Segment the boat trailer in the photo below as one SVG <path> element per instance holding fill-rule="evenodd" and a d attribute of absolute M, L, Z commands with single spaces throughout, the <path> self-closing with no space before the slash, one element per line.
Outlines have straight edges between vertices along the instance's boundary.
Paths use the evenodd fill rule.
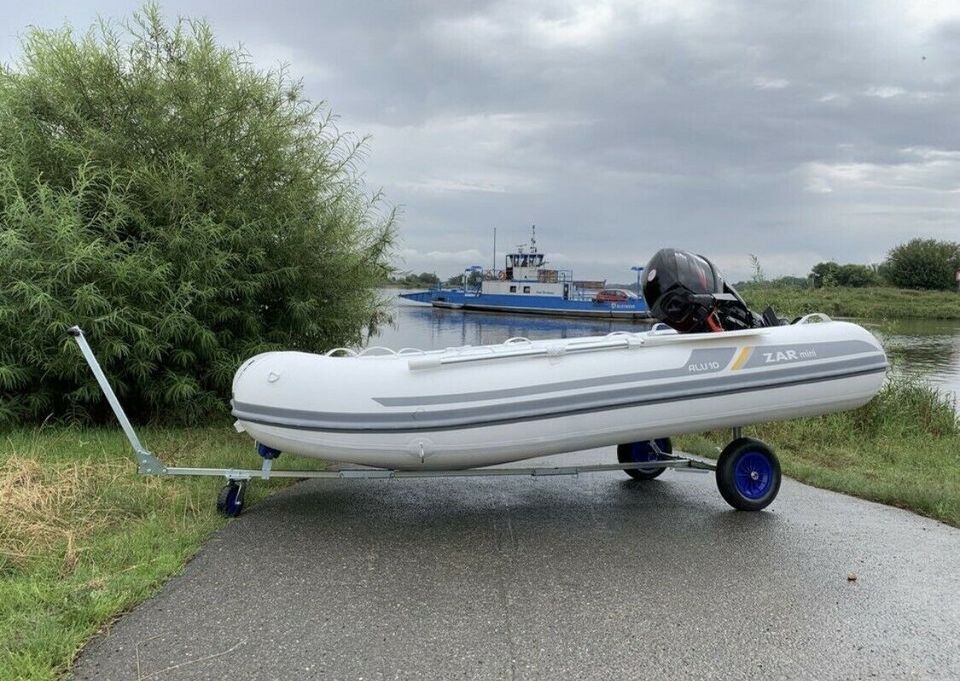
<path fill-rule="evenodd" d="M 673 454 L 669 447 L 662 449 L 662 440 L 640 443 L 654 456 L 645 460 L 600 464 L 589 463 L 559 466 L 493 466 L 477 468 L 446 470 L 397 470 L 366 467 L 325 470 L 273 470 L 272 466 L 276 453 L 264 455 L 261 469 L 210 468 L 169 466 L 144 447 L 79 326 L 73 326 L 67 331 L 75 340 L 113 411 L 133 450 L 139 474 L 151 476 L 192 476 L 223 477 L 227 482 L 218 495 L 217 508 L 224 515 L 235 518 L 242 511 L 246 487 L 254 479 L 267 480 L 283 478 L 302 479 L 372 479 L 451 478 L 504 476 L 527 476 L 538 477 L 576 475 L 584 473 L 623 471 L 633 473 L 632 477 L 653 478 L 668 468 L 688 472 L 716 472 L 718 486 L 723 497 L 738 510 L 759 510 L 772 502 L 780 486 L 780 467 L 773 452 L 761 442 L 743 437 L 740 428 L 732 428 L 733 438 L 716 463 Z M 760 466 L 761 470 L 747 470 L 740 466 L 728 473 L 724 460 L 732 449 L 744 450 L 744 445 L 749 445 L 748 456 L 765 458 L 773 467 Z M 773 494 L 764 494 L 762 500 L 750 493 L 750 483 L 759 482 L 764 475 L 769 479 L 765 487 L 773 487 Z M 737 484 L 737 478 L 747 486 Z"/>

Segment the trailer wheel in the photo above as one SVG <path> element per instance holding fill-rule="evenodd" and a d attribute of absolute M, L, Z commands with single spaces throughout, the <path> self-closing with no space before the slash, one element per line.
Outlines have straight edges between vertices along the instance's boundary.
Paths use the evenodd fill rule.
<path fill-rule="evenodd" d="M 719 457 L 716 470 L 716 479 L 718 488 L 723 498 L 735 509 L 747 511 L 758 511 L 769 505 L 777 496 L 781 483 L 781 469 L 779 461 L 771 448 L 761 441 L 750 438 L 740 438 L 728 444 Z"/>
<path fill-rule="evenodd" d="M 245 493 L 245 486 L 243 482 L 231 480 L 220 490 L 217 500 L 217 510 L 222 514 L 228 517 L 237 517 L 242 512 Z"/>
<path fill-rule="evenodd" d="M 660 460 L 660 456 L 649 441 L 636 442 L 618 445 L 617 450 L 618 462 L 623 463 L 636 463 Z M 667 468 L 657 468 L 655 469 L 625 469 L 624 472 L 631 477 L 638 480 L 648 480 L 656 478 L 664 472 Z M 672 443 L 669 437 L 655 440 L 656 446 L 665 454 L 672 454 Z"/>

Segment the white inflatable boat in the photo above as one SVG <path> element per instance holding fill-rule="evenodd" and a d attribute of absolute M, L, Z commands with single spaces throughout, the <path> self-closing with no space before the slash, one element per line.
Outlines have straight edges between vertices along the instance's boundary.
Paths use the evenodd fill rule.
<path fill-rule="evenodd" d="M 142 475 L 223 476 L 228 481 L 217 497 L 217 509 L 231 517 L 242 512 L 247 483 L 254 478 L 386 478 L 512 475 L 558 475 L 621 470 L 636 480 L 653 480 L 669 468 L 714 471 L 721 496 L 736 510 L 759 511 L 776 499 L 782 475 L 775 452 L 763 442 L 742 435 L 741 426 L 856 408 L 873 398 L 883 383 L 888 361 L 878 341 L 862 327 L 814 314 L 787 325 L 769 308 L 757 316 L 704 256 L 663 248 L 648 263 L 642 278 L 643 295 L 655 317 L 669 323 L 644 332 L 565 340 L 511 339 L 499 345 L 428 350 L 371 348 L 361 353 L 341 348 L 322 355 L 293 352 L 267 352 L 243 362 L 234 379 L 232 405 L 238 428 L 255 438 L 262 461 L 260 470 L 168 466 L 143 447 L 79 327 L 70 330 L 129 439 Z M 731 427 L 733 436 L 714 463 L 672 452 L 671 435 Z M 499 467 L 493 464 L 616 444 L 617 463 Z M 273 461 L 282 451 L 367 466 L 326 470 L 273 470 Z"/>
<path fill-rule="evenodd" d="M 233 413 L 240 427 L 268 449 L 397 470 L 463 469 L 600 446 L 648 441 L 667 436 L 826 413 L 858 407 L 873 398 L 883 382 L 888 360 L 879 342 L 861 326 L 812 314 L 791 325 L 716 333 L 679 334 L 666 327 L 643 333 L 616 333 L 601 337 L 537 341 L 517 338 L 498 345 L 453 348 L 437 351 L 370 349 L 364 352 L 334 351 L 323 356 L 298 352 L 272 352 L 253 357 L 240 367 L 233 382 Z"/>

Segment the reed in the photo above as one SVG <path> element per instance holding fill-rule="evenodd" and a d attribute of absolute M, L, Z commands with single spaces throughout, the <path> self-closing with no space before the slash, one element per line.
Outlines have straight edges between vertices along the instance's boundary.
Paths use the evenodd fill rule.
<path fill-rule="evenodd" d="M 742 288 L 741 293 L 752 309 L 761 310 L 770 304 L 782 317 L 792 317 L 815 312 L 822 312 L 835 317 L 850 317 L 872 319 L 920 318 L 929 319 L 960 319 L 960 292 L 942 291 L 923 291 L 882 287 L 866 287 L 862 288 L 834 287 L 811 289 L 792 287 L 781 287 L 759 284 L 751 284 Z"/>

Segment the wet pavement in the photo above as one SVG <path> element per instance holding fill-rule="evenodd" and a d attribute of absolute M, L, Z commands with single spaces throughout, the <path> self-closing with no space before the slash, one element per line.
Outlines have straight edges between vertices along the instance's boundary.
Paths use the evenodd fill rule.
<path fill-rule="evenodd" d="M 79 679 L 705 679 L 960 678 L 960 530 L 904 512 L 785 480 L 778 499 L 764 513 L 733 512 L 718 495 L 712 474 L 670 471 L 654 482 L 635 482 L 618 472 L 575 477 L 303 482 L 250 509 L 212 538 L 198 556 L 154 598 L 124 617 L 84 650 L 74 671 Z M 614 461 L 612 447 L 563 459 Z"/>

